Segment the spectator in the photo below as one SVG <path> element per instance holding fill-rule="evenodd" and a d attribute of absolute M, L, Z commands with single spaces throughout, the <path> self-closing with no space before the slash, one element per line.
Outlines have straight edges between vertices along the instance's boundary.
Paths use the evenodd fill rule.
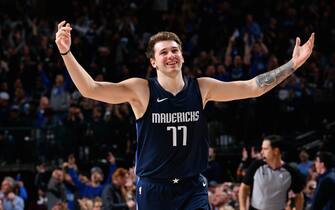
<path fill-rule="evenodd" d="M 51 177 L 48 184 L 47 191 L 47 196 L 48 210 L 54 209 L 55 208 L 60 208 L 58 207 L 54 207 L 61 202 L 63 202 L 66 200 L 65 189 L 66 191 L 65 186 L 63 182 L 64 178 L 64 173 L 62 169 L 61 168 L 57 168 L 53 170 Z"/>
<path fill-rule="evenodd" d="M 135 202 L 132 200 L 127 200 L 125 190 L 125 188 L 128 178 L 129 175 L 127 170 L 122 168 L 118 168 L 115 172 L 112 177 L 112 183 L 105 186 L 105 187 L 102 194 L 103 205 L 102 209 L 105 210 L 115 209 L 116 210 L 123 210 L 134 209 L 135 207 Z"/>
<path fill-rule="evenodd" d="M 55 79 L 55 83 L 51 91 L 50 102 L 50 104 L 53 110 L 54 110 L 57 117 L 57 119 L 63 120 L 65 117 L 66 112 L 70 106 L 70 96 L 68 92 L 65 88 L 64 81 L 64 76 L 60 74 L 58 74 Z"/>
<path fill-rule="evenodd" d="M 15 180 L 11 177 L 5 177 L 2 182 L 1 186 L 0 197 L 1 202 L 2 200 L 3 209 L 6 210 L 24 210 L 24 203 L 23 199 L 18 196 L 14 193 L 15 186 L 16 184 Z"/>
<path fill-rule="evenodd" d="M 307 178 L 308 177 L 311 167 L 312 169 L 313 163 L 313 162 L 309 160 L 309 155 L 306 150 L 302 150 L 299 154 L 300 163 L 298 165 L 298 169 L 300 172 L 300 173 L 304 175 L 307 180 Z"/>
<path fill-rule="evenodd" d="M 335 209 L 335 158 L 333 154 L 329 152 L 324 152 L 322 151 L 317 154 L 316 158 L 315 163 L 316 170 L 319 175 L 318 179 L 317 188 L 316 188 L 312 206 L 312 210 L 331 210 Z"/>
<path fill-rule="evenodd" d="M 103 189 L 108 182 L 110 181 L 111 177 L 114 172 L 116 168 L 115 157 L 110 152 L 107 158 L 109 163 L 109 167 L 108 178 L 102 183 L 104 175 L 102 170 L 101 168 L 96 166 L 91 168 L 90 172 L 91 176 L 89 182 L 84 182 L 79 179 L 78 173 L 75 169 L 73 165 L 69 165 L 68 163 L 64 163 L 64 169 L 65 167 L 67 173 L 71 176 L 72 180 L 79 192 L 79 197 L 82 198 L 87 198 L 91 199 L 96 197 L 100 197 Z"/>
<path fill-rule="evenodd" d="M 67 205 L 66 207 L 66 203 L 62 202 L 58 201 L 60 202 L 58 202 L 53 206 L 51 210 L 68 210 Z"/>

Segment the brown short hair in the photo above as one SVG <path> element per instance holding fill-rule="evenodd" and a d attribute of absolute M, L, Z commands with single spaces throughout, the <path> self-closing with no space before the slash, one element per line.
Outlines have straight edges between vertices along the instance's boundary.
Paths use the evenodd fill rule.
<path fill-rule="evenodd" d="M 118 177 L 122 177 L 122 178 L 127 176 L 128 174 L 128 170 L 127 170 L 123 168 L 119 168 L 117 169 L 116 169 L 112 176 L 112 179 L 114 179 Z"/>
<path fill-rule="evenodd" d="M 162 41 L 170 41 L 168 40 L 175 41 L 179 46 L 181 50 L 182 48 L 182 43 L 180 39 L 176 34 L 172 32 L 162 31 L 163 32 L 159 32 L 150 37 L 147 48 L 146 53 L 147 58 L 149 58 L 149 59 L 154 57 L 154 47 L 157 42 Z"/>

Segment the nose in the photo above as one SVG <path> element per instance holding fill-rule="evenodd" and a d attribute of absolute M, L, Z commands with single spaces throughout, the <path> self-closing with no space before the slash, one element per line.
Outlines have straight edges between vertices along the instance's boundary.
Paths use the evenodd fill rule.
<path fill-rule="evenodd" d="M 167 58 L 169 59 L 173 59 L 175 56 L 173 52 L 172 51 L 168 51 Z"/>

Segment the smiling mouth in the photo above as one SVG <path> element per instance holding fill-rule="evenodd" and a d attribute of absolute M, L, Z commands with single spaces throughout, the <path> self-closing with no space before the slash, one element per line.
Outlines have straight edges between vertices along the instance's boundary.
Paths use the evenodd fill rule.
<path fill-rule="evenodd" d="M 178 63 L 176 62 L 170 62 L 166 64 L 169 66 L 176 65 Z"/>

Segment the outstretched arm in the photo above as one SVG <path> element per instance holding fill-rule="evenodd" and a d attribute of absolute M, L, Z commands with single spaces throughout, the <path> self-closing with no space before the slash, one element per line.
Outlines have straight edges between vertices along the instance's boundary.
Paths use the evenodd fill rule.
<path fill-rule="evenodd" d="M 224 82 L 209 78 L 200 78 L 198 79 L 203 99 L 204 104 L 209 101 L 226 101 L 242 99 L 247 98 L 257 97 L 267 92 L 280 83 L 289 76 L 303 64 L 308 59 L 312 52 L 314 44 L 314 34 L 313 32 L 309 39 L 304 45 L 300 46 L 300 40 L 301 39 L 297 38 L 295 47 L 293 51 L 292 58 L 289 62 L 275 69 L 257 76 L 252 79 L 244 81 Z"/>
<path fill-rule="evenodd" d="M 71 31 L 72 29 L 69 23 L 63 21 L 58 24 L 58 30 L 56 34 L 56 39 L 55 41 L 62 57 L 66 67 L 74 83 L 82 95 L 85 97 L 113 104 L 128 102 L 130 103 L 137 118 L 145 111 L 146 107 L 146 101 L 148 101 L 149 93 L 147 85 L 147 81 L 139 78 L 134 78 L 123 81 L 119 83 L 103 82 L 94 81 L 92 78 L 85 70 L 77 61 L 70 51 L 71 41 Z"/>

